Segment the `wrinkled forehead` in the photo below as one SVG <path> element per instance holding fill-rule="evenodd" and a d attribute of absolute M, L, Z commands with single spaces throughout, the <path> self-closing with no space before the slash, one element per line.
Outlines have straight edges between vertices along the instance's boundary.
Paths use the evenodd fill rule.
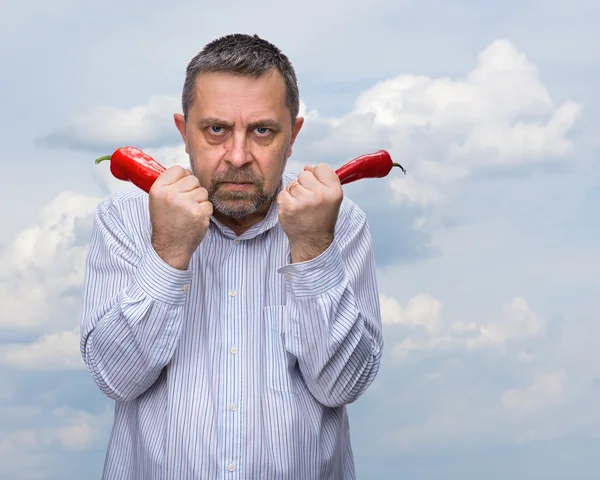
<path fill-rule="evenodd" d="M 275 70 L 266 73 L 258 77 L 254 76 L 247 76 L 226 72 L 213 72 L 200 74 L 196 80 L 194 102 L 192 106 L 198 116 L 207 117 L 225 118 L 231 121 L 254 121 L 259 117 L 277 117 L 289 114 L 286 104 L 286 89 L 283 77 Z"/>

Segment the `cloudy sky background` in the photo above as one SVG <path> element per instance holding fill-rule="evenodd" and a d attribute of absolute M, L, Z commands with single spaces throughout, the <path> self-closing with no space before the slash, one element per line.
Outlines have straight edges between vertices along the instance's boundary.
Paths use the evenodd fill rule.
<path fill-rule="evenodd" d="M 167 165 L 188 163 L 173 122 L 187 62 L 207 41 L 230 32 L 258 33 L 284 49 L 297 68 L 306 123 L 295 147 L 291 168 L 325 161 L 336 167 L 355 156 L 385 147 L 409 172 L 349 185 L 344 189 L 369 215 L 378 267 L 386 348 L 380 374 L 370 390 L 349 410 L 359 479 L 597 479 L 600 475 L 600 281 L 600 168 L 597 160 L 600 147 L 600 30 L 600 3 L 591 0 L 501 1 L 307 1 L 288 6 L 269 0 L 258 3 L 147 2 L 3 0 L 0 18 L 1 153 L 3 173 L 0 261 L 0 479 L 99 479 L 112 418 L 112 405 L 92 383 L 79 357 L 78 330 L 81 284 L 93 209 L 104 196 L 129 186 L 111 179 L 107 164 L 95 167 L 93 159 L 126 144 L 136 144 Z"/>

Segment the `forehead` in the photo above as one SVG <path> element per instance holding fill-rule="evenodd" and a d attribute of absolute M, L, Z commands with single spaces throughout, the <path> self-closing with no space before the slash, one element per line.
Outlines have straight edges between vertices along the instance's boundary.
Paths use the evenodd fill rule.
<path fill-rule="evenodd" d="M 280 73 L 275 69 L 258 77 L 238 75 L 226 72 L 214 72 L 200 74 L 196 80 L 195 91 L 195 99 L 193 108 L 198 113 L 204 115 L 234 117 L 240 116 L 244 117 L 268 114 L 278 116 L 287 114 L 285 83 Z"/>

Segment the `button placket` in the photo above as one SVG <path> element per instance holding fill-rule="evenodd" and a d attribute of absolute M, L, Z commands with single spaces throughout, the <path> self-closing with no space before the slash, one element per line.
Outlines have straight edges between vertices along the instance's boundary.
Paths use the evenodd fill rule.
<path fill-rule="evenodd" d="M 244 253 L 244 249 L 239 240 L 235 238 L 231 243 L 231 249 L 224 266 L 223 284 L 226 289 L 226 297 L 224 301 L 224 334 L 223 339 L 225 348 L 230 351 L 224 359 L 224 369 L 226 380 L 224 394 L 227 399 L 222 411 L 227 446 L 223 453 L 223 460 L 229 473 L 238 469 L 237 464 L 240 449 L 239 440 L 242 426 L 239 415 L 241 414 L 240 406 L 243 401 L 241 397 L 241 380 L 245 375 L 244 371 L 245 365 L 238 361 L 239 343 L 243 338 L 243 328 L 242 321 L 244 305 L 240 283 L 243 272 L 242 268 Z"/>

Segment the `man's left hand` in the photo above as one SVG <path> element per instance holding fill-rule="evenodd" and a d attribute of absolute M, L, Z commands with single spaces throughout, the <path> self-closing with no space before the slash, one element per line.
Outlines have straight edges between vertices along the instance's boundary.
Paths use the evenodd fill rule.
<path fill-rule="evenodd" d="M 290 243 L 292 262 L 296 263 L 310 260 L 318 256 L 326 250 L 332 243 L 339 210 L 343 197 L 343 190 L 338 176 L 330 166 L 325 164 L 319 164 L 314 167 L 307 166 L 299 175 L 297 181 L 292 181 L 278 196 L 279 219 Z"/>

